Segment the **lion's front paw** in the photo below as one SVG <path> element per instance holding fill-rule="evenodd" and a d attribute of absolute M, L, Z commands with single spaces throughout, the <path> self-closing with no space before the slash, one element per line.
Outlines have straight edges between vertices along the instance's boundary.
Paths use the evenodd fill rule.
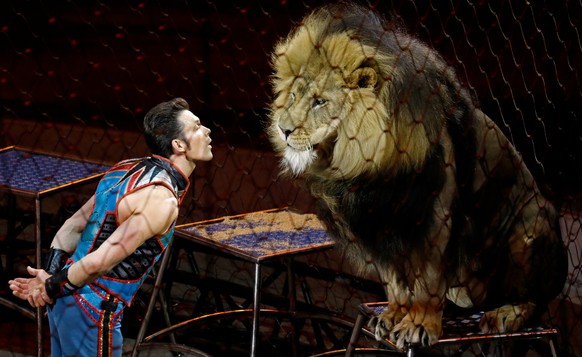
<path fill-rule="evenodd" d="M 526 304 L 512 305 L 505 305 L 501 307 L 485 313 L 481 319 L 480 323 L 480 327 L 483 333 L 498 333 L 513 332 L 522 328 L 527 320 L 531 317 L 535 309 L 535 304 L 531 303 L 524 303 Z"/>
<path fill-rule="evenodd" d="M 386 337 L 389 336 L 390 332 L 395 325 L 400 322 L 405 315 L 407 311 L 405 307 L 396 307 L 393 305 L 389 305 L 388 309 L 387 309 L 377 316 L 372 318 L 369 322 L 368 325 L 374 332 L 376 340 L 380 341 Z"/>
<path fill-rule="evenodd" d="M 437 342 L 442 332 L 440 317 L 436 316 L 434 319 L 427 316 L 422 322 L 416 323 L 407 316 L 392 329 L 390 337 L 396 344 L 399 348 L 403 348 L 408 344 L 420 344 L 423 346 L 429 346 Z"/>

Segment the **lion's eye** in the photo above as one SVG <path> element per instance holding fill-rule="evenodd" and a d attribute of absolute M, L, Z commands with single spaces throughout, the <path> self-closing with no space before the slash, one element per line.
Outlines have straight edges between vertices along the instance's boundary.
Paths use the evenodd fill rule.
<path fill-rule="evenodd" d="M 314 98 L 312 105 L 313 108 L 323 105 L 328 101 L 322 98 Z"/>

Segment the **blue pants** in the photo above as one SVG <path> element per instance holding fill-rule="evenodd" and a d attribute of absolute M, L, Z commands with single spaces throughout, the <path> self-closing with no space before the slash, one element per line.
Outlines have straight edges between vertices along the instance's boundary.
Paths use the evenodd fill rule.
<path fill-rule="evenodd" d="M 92 293 L 88 295 L 75 293 L 74 295 L 59 297 L 53 305 L 47 308 L 49 324 L 51 333 L 51 357 L 67 357 L 71 356 L 80 357 L 122 357 L 123 338 L 121 332 L 121 320 L 124 306 L 111 297 L 106 297 L 107 301 L 97 294 Z"/>

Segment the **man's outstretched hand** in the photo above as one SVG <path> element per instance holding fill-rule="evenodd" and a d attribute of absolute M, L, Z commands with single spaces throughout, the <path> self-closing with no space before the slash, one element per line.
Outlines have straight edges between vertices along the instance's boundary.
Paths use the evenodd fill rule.
<path fill-rule="evenodd" d="M 29 266 L 27 268 L 28 273 L 33 277 L 31 278 L 16 278 L 8 282 L 10 288 L 15 296 L 23 300 L 27 300 L 32 307 L 39 307 L 54 303 L 52 300 L 47 294 L 45 286 L 45 280 L 51 276 L 47 272 L 41 269 L 36 269 Z"/>

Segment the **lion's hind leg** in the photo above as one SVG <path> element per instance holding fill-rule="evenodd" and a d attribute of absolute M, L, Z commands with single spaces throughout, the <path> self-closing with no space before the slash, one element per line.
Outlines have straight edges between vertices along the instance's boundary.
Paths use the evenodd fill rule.
<path fill-rule="evenodd" d="M 501 333 L 514 332 L 522 328 L 525 324 L 533 315 L 537 306 L 532 303 L 522 303 L 524 304 L 510 305 L 505 305 L 493 310 L 486 312 L 481 319 L 480 323 L 480 327 L 483 333 Z"/>

